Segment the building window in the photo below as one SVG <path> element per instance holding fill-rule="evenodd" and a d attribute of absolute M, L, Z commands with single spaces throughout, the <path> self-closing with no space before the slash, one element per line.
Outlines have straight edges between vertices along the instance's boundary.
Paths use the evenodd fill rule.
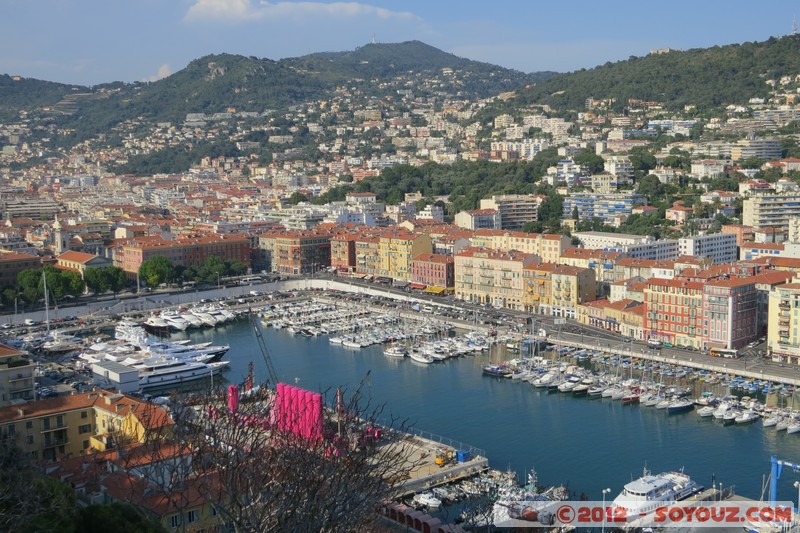
<path fill-rule="evenodd" d="M 174 529 L 179 527 L 181 525 L 181 521 L 179 513 L 170 517 L 170 527 Z"/>
<path fill-rule="evenodd" d="M 82 419 L 86 419 L 88 416 L 88 412 L 86 411 L 82 411 L 81 413 L 81 417 Z"/>
<path fill-rule="evenodd" d="M 197 521 L 197 512 L 196 510 L 192 510 L 188 512 L 187 513 L 187 523 L 191 524 Z"/>
<path fill-rule="evenodd" d="M 79 430 L 79 434 L 90 433 L 92 429 L 92 425 L 90 424 L 86 424 L 84 425 L 80 425 L 78 429 Z"/>

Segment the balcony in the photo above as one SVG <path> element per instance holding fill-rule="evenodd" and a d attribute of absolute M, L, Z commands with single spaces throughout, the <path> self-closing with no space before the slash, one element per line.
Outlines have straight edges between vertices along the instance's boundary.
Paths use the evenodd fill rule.
<path fill-rule="evenodd" d="M 45 439 L 44 446 L 45 449 L 65 445 L 69 443 L 69 439 L 66 437 L 61 437 L 63 438 Z"/>
<path fill-rule="evenodd" d="M 46 433 L 60 430 L 64 430 L 70 427 L 66 424 L 63 423 L 61 424 L 49 427 L 45 427 L 41 432 L 42 433 Z"/>
<path fill-rule="evenodd" d="M 790 309 L 790 304 L 787 302 L 782 302 L 778 304 L 778 307 L 781 309 Z"/>

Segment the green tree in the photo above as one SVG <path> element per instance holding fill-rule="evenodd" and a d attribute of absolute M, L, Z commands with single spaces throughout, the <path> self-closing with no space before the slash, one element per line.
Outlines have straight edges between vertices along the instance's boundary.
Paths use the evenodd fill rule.
<path fill-rule="evenodd" d="M 289 198 L 288 200 L 291 205 L 296 205 L 301 202 L 308 202 L 308 198 L 305 194 L 298 192 L 294 192 Z"/>
<path fill-rule="evenodd" d="M 87 268 L 84 272 L 84 280 L 89 290 L 96 294 L 101 294 L 109 290 L 106 279 L 100 268 Z"/>
<path fill-rule="evenodd" d="M 229 261 L 225 261 L 225 270 L 227 275 L 234 276 L 239 276 L 245 274 L 247 271 L 247 266 L 242 262 L 238 260 L 231 260 Z"/>
<path fill-rule="evenodd" d="M 140 280 L 150 287 L 156 287 L 161 284 L 171 282 L 174 278 L 175 270 L 171 261 L 163 256 L 156 256 L 142 262 L 138 271 Z"/>
<path fill-rule="evenodd" d="M 591 174 L 595 174 L 604 171 L 604 160 L 601 156 L 596 154 L 592 150 L 584 149 L 577 153 L 573 157 L 573 161 L 577 164 L 584 166 L 589 170 Z"/>

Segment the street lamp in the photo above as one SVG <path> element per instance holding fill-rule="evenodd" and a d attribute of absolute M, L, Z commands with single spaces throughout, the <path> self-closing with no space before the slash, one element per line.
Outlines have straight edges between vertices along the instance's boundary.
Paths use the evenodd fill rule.
<path fill-rule="evenodd" d="M 602 523 L 602 533 L 604 533 L 606 520 L 606 509 L 605 502 L 606 494 L 610 493 L 611 489 L 609 488 L 604 488 L 606 489 L 602 489 L 602 510 L 603 514 Z"/>
<path fill-rule="evenodd" d="M 216 273 L 217 274 L 218 288 L 219 290 L 220 286 L 220 274 L 218 270 Z"/>
<path fill-rule="evenodd" d="M 798 489 L 798 508 L 800 508 L 800 481 L 795 481 L 793 484 L 794 487 Z"/>

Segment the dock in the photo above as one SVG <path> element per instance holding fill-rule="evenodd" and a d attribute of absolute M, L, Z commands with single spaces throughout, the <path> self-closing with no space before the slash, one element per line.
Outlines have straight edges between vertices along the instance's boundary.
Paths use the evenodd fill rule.
<path fill-rule="evenodd" d="M 620 343 L 614 346 L 599 346 L 595 340 L 587 336 L 582 340 L 566 338 L 563 332 L 559 335 L 531 335 L 527 337 L 536 340 L 544 340 L 551 344 L 581 349 L 602 351 L 604 353 L 662 363 L 684 366 L 699 370 L 704 370 L 739 376 L 752 379 L 768 380 L 794 386 L 800 386 L 800 376 L 796 368 L 784 368 L 773 365 L 759 365 L 760 367 L 747 369 L 743 367 L 743 363 L 734 359 L 719 359 L 696 352 L 688 352 L 680 353 L 670 352 L 669 356 L 652 350 L 636 352 L 624 343 Z"/>
<path fill-rule="evenodd" d="M 408 458 L 409 470 L 408 478 L 395 481 L 395 499 L 400 499 L 442 485 L 459 481 L 486 472 L 489 467 L 488 459 L 484 450 L 425 432 L 416 431 L 412 429 L 407 435 L 404 442 L 409 448 L 410 453 Z M 437 456 L 443 455 L 458 458 L 460 452 L 465 461 L 454 460 L 442 465 L 435 464 Z"/>

